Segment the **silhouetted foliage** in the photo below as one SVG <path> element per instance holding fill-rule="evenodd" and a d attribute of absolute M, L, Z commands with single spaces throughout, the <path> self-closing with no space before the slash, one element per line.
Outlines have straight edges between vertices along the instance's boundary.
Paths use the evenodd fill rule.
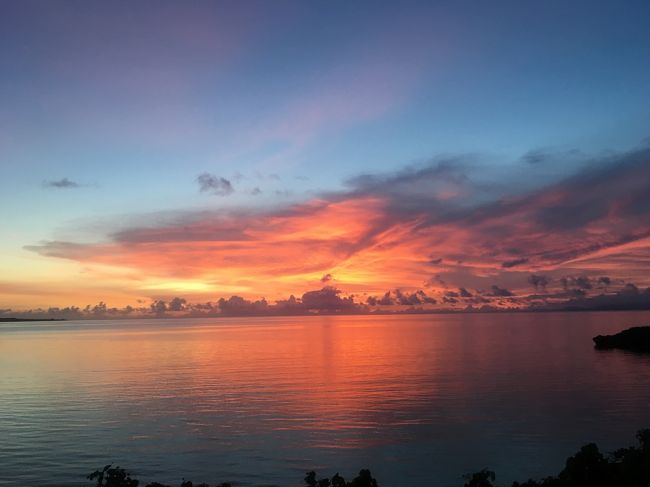
<path fill-rule="evenodd" d="M 484 469 L 479 472 L 476 472 L 472 474 L 468 474 L 463 477 L 468 481 L 464 485 L 464 487 L 494 487 L 493 483 L 496 478 L 496 474 L 492 471 Z"/>
<path fill-rule="evenodd" d="M 316 473 L 313 471 L 308 472 L 304 480 L 307 486 L 312 487 L 378 487 L 378 483 L 372 476 L 370 470 L 364 469 L 359 472 L 359 475 L 350 482 L 346 482 L 344 478 L 337 472 L 331 479 L 326 477 L 319 480 L 316 479 Z"/>
<path fill-rule="evenodd" d="M 638 445 L 619 449 L 607 455 L 602 454 L 597 445 L 592 443 L 585 445 L 575 454 L 567 459 L 563 470 L 555 477 L 549 477 L 539 480 L 529 480 L 522 483 L 514 482 L 511 487 L 650 487 L 650 428 L 637 432 Z M 330 478 L 326 477 L 318 479 L 315 471 L 307 472 L 303 482 L 309 487 L 378 487 L 378 483 L 369 470 L 364 469 L 351 481 L 347 482 L 338 472 Z M 138 487 L 139 481 L 131 477 L 130 473 L 120 467 L 109 465 L 92 473 L 87 478 L 95 483 L 96 487 Z M 464 487 L 497 487 L 495 472 L 483 468 L 481 471 L 465 475 Z M 211 487 L 205 483 L 194 486 L 190 480 L 183 480 L 180 487 Z M 157 482 L 146 484 L 146 487 L 171 487 Z M 230 483 L 221 483 L 215 487 L 231 487 Z"/>
<path fill-rule="evenodd" d="M 638 446 L 620 449 L 608 455 L 603 455 L 596 445 L 592 443 L 584 446 L 574 455 L 568 458 L 564 469 L 555 477 L 549 477 L 538 481 L 532 480 L 522 483 L 514 482 L 512 487 L 639 487 L 650 486 L 650 430 L 642 430 L 637 433 Z"/>
<path fill-rule="evenodd" d="M 87 476 L 88 480 L 96 481 L 96 487 L 138 487 L 139 481 L 135 479 L 131 478 L 131 474 L 118 466 L 114 467 L 110 464 L 105 466 L 102 470 L 97 470 Z M 183 479 L 179 487 L 209 487 L 209 484 L 203 483 L 194 486 L 191 481 Z M 171 487 L 168 485 L 157 482 L 151 482 L 144 487 Z M 231 487 L 231 483 L 219 483 L 216 487 Z"/>
<path fill-rule="evenodd" d="M 108 464 L 101 470 L 97 470 L 86 477 L 90 480 L 96 480 L 96 487 L 138 487 L 139 481 L 131 478 L 129 473 L 119 467 L 112 467 L 112 464 Z"/>

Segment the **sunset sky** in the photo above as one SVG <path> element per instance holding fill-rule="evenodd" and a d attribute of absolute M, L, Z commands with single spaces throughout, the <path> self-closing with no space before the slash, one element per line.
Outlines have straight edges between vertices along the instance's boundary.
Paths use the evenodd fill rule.
<path fill-rule="evenodd" d="M 309 309 L 457 309 L 491 307 L 551 307 L 567 304 L 650 303 L 650 153 L 650 3 L 646 1 L 517 1 L 505 2 L 285 2 L 85 2 L 3 1 L 0 13 L 0 316 L 41 308 L 95 305 L 149 309 L 164 301 L 164 310 L 199 312 L 201 304 L 239 296 L 231 305 L 251 306 L 262 298 L 283 307 L 291 294 Z"/>

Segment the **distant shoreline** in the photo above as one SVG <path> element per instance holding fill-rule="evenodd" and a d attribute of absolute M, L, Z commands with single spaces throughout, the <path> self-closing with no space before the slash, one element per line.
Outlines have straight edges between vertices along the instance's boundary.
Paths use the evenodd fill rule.
<path fill-rule="evenodd" d="M 488 310 L 484 309 L 466 310 L 423 310 L 356 312 L 288 313 L 280 313 L 258 314 L 253 313 L 231 314 L 180 315 L 165 314 L 161 315 L 113 316 L 101 316 L 66 318 L 18 318 L 14 317 L 4 318 L 0 317 L 0 323 L 39 322 L 64 322 L 118 320 L 159 320 L 164 321 L 172 319 L 225 319 L 248 318 L 272 318 L 301 317 L 364 316 L 368 317 L 377 316 L 452 315 L 466 315 L 489 314 L 497 315 L 520 314 L 590 313 L 650 312 L 649 308 L 614 308 L 610 309 L 596 308 L 592 309 L 584 308 L 568 308 L 566 309 L 508 309 Z"/>
<path fill-rule="evenodd" d="M 12 317 L 8 318 L 0 318 L 0 323 L 9 322 L 26 322 L 55 321 L 68 321 L 64 318 L 45 318 L 39 319 L 29 318 L 17 318 Z"/>

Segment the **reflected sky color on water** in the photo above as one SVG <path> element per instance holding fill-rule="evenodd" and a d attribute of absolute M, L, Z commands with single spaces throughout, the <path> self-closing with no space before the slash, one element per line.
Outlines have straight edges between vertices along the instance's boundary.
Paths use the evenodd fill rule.
<path fill-rule="evenodd" d="M 590 337 L 650 322 L 650 312 L 578 313 L 259 318 L 207 320 L 160 320 L 0 324 L 0 486 L 86 486 L 83 475 L 111 461 L 130 467 L 143 480 L 179 483 L 182 476 L 198 482 L 235 481 L 241 486 L 299 485 L 305 470 L 314 468 L 329 475 L 339 471 L 346 476 L 368 466 L 383 485 L 441 485 L 462 485 L 461 474 L 487 467 L 495 469 L 500 483 L 557 473 L 567 455 L 586 442 L 595 441 L 606 451 L 632 443 L 635 430 L 650 426 L 650 356 L 594 351 Z"/>

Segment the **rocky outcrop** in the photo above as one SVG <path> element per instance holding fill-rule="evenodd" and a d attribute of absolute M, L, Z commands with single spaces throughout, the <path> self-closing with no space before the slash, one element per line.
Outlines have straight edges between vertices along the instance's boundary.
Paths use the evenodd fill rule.
<path fill-rule="evenodd" d="M 596 349 L 620 349 L 638 352 L 645 352 L 650 353 L 650 326 L 644 326 L 640 327 L 633 327 L 625 330 L 613 335 L 600 335 L 593 338 Z"/>

